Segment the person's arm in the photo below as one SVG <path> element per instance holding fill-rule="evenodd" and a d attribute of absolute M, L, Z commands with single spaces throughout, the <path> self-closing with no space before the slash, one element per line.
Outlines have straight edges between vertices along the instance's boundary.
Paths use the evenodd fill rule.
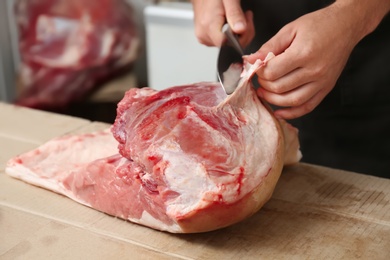
<path fill-rule="evenodd" d="M 194 13 L 195 33 L 200 43 L 209 46 L 220 46 L 224 38 L 221 30 L 224 23 L 228 22 L 234 32 L 240 36 L 240 41 L 243 46 L 246 46 L 253 39 L 254 33 L 253 20 L 253 15 L 251 11 L 248 11 L 244 13 L 240 5 L 240 0 L 192 0 L 192 2 Z"/>
<path fill-rule="evenodd" d="M 248 62 L 254 62 L 257 58 L 264 59 L 268 52 L 272 52 L 277 55 L 272 59 L 257 73 L 261 87 L 258 90 L 258 95 L 270 103 L 278 106 L 285 107 L 274 112 L 276 116 L 287 119 L 300 117 L 312 111 L 333 88 L 345 65 L 353 49 L 359 41 L 374 30 L 390 9 L 390 0 L 338 0 L 332 5 L 312 13 L 303 16 L 285 26 L 255 53 L 247 57 Z"/>

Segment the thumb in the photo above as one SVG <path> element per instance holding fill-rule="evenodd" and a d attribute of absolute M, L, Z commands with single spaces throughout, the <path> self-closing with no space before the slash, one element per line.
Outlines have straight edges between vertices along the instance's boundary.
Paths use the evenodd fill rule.
<path fill-rule="evenodd" d="M 240 0 L 223 0 L 226 16 L 227 21 L 235 34 L 241 34 L 245 32 L 247 28 L 247 25 L 246 18 L 243 11 L 241 7 Z"/>
<path fill-rule="evenodd" d="M 295 37 L 295 31 L 291 30 L 288 26 L 284 27 L 275 35 L 269 40 L 261 46 L 259 50 L 257 52 L 247 56 L 245 58 L 248 62 L 253 63 L 258 59 L 264 60 L 268 54 L 268 53 L 272 52 L 276 55 L 278 55 L 282 53 L 290 46 L 293 41 Z"/>

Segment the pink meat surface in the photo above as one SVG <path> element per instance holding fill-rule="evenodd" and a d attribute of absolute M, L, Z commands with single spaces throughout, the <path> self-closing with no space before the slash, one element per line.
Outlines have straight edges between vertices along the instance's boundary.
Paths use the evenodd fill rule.
<path fill-rule="evenodd" d="M 157 229 L 176 233 L 185 232 L 202 232 L 220 228 L 233 224 L 255 213 L 271 196 L 284 164 L 298 162 L 300 158 L 299 146 L 296 129 L 284 122 L 279 123 L 258 98 L 250 82 L 251 75 L 264 63 L 258 60 L 253 66 L 249 67 L 235 92 L 228 97 L 219 83 L 201 83 L 184 86 L 173 87 L 159 92 L 148 88 L 129 90 L 118 105 L 117 118 L 111 130 L 115 138 L 106 131 L 82 135 L 61 137 L 48 142 L 37 149 L 9 160 L 6 171 L 9 175 L 65 195 L 83 204 L 115 216 Z"/>

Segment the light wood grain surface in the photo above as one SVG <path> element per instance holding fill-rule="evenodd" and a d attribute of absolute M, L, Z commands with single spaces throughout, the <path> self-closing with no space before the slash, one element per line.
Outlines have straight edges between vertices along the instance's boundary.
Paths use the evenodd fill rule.
<path fill-rule="evenodd" d="M 50 139 L 65 134 L 87 132 L 109 127 L 109 125 L 80 119 L 17 107 L 0 103 L 0 259 L 390 259 L 390 180 L 318 166 L 301 163 L 285 168 L 272 198 L 258 213 L 243 222 L 221 230 L 200 234 L 185 234 L 177 235 L 157 231 L 121 220 L 81 205 L 63 196 L 22 182 L 5 175 L 4 168 L 7 160 L 17 154 L 30 150 Z"/>

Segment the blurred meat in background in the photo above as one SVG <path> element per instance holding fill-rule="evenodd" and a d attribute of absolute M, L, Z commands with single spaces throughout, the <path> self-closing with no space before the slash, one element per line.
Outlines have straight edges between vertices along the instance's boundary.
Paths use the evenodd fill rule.
<path fill-rule="evenodd" d="M 133 17 L 133 8 L 126 2 L 122 0 L 85 0 L 81 1 L 77 0 L 17 0 L 15 4 L 15 16 L 19 34 L 19 48 L 21 61 L 18 76 L 18 92 L 16 104 L 29 107 L 53 111 L 69 109 L 70 105 L 86 98 L 108 80 L 127 74 L 133 69 L 133 64 L 137 57 L 139 52 L 140 41 Z"/>

